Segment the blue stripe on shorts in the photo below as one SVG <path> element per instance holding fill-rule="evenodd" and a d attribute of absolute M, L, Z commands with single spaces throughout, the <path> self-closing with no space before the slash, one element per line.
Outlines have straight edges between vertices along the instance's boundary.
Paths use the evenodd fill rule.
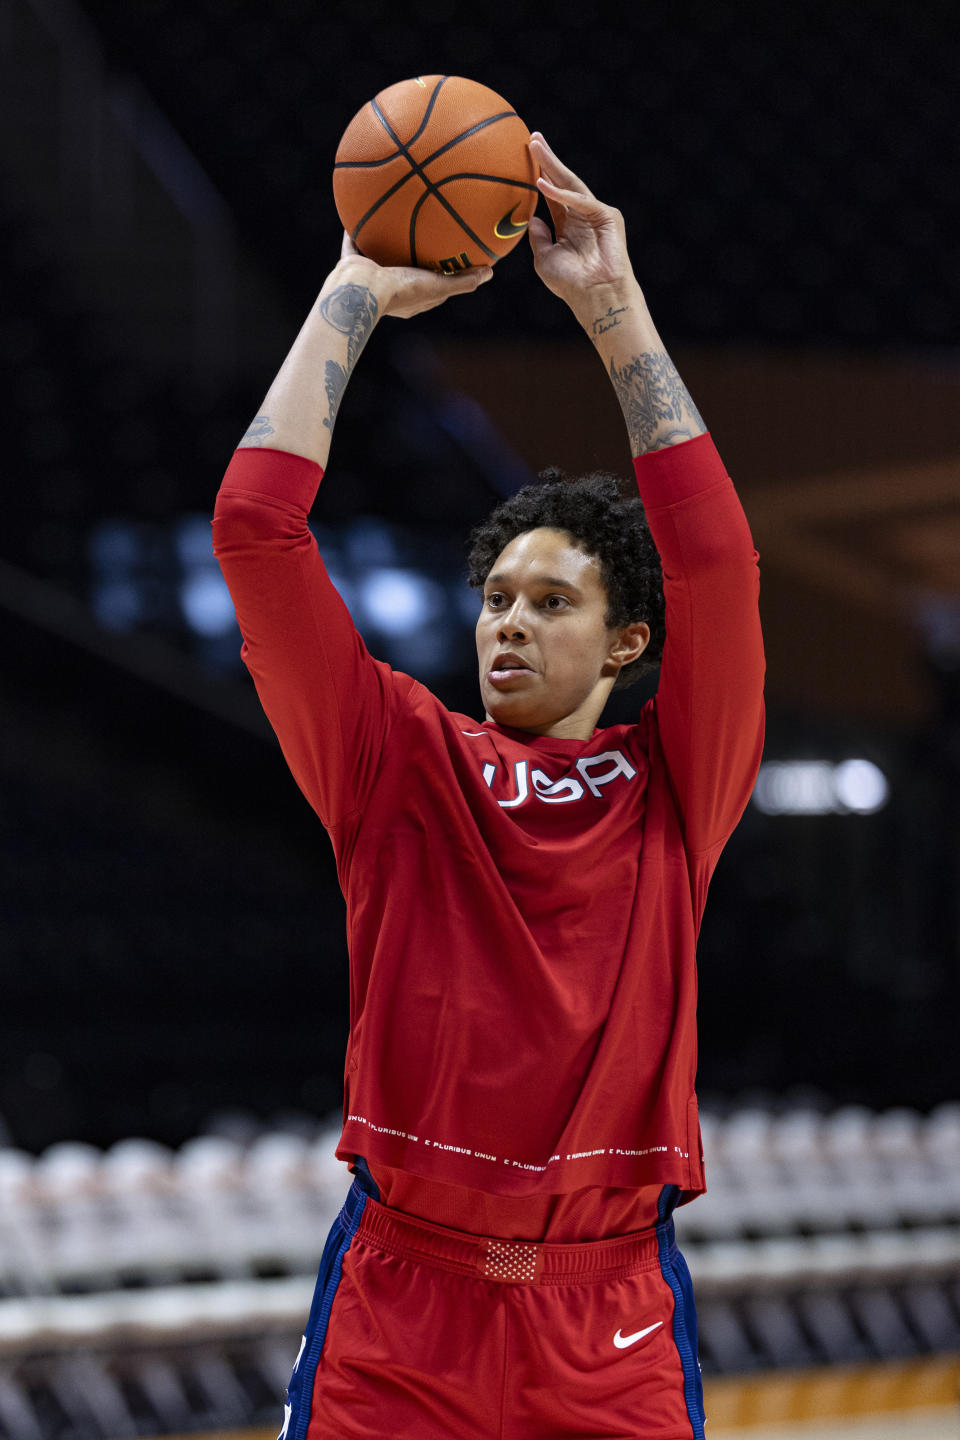
<path fill-rule="evenodd" d="M 368 1196 L 361 1178 L 356 1178 L 349 1192 L 344 1204 L 329 1233 L 322 1255 L 310 1313 L 303 1341 L 288 1388 L 283 1427 L 277 1440 L 305 1440 L 310 1420 L 314 1382 L 327 1331 L 331 1311 L 341 1276 L 343 1259 L 358 1229 Z"/>
<path fill-rule="evenodd" d="M 691 1277 L 683 1256 L 677 1247 L 672 1212 L 680 1195 L 677 1186 L 665 1186 L 661 1194 L 659 1205 L 660 1220 L 657 1227 L 660 1269 L 674 1296 L 673 1334 L 683 1370 L 685 1403 L 692 1428 L 693 1440 L 705 1440 L 705 1419 L 702 1382 L 698 1357 L 697 1319 Z"/>

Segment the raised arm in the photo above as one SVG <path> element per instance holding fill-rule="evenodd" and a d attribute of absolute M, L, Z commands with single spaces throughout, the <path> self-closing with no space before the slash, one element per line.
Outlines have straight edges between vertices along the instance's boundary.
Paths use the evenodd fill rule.
<path fill-rule="evenodd" d="M 538 131 L 534 133 L 530 145 L 541 168 L 540 187 L 550 210 L 556 236 L 554 241 L 544 220 L 531 219 L 529 232 L 538 274 L 550 290 L 566 302 L 593 343 L 611 379 L 625 418 L 633 457 L 702 435 L 707 430 L 656 330 L 629 259 L 623 218 L 618 210 L 597 200 L 583 182 L 557 159 Z"/>
<path fill-rule="evenodd" d="M 451 278 L 420 270 L 384 269 L 361 257 L 346 240 L 342 257 L 325 284 L 255 419 L 230 462 L 218 494 L 213 526 L 214 549 L 231 593 L 244 642 L 242 654 L 295 779 L 324 822 L 331 828 L 362 808 L 400 697 L 397 687 L 410 684 L 370 657 L 324 567 L 307 520 L 325 465 L 339 405 L 352 370 L 373 328 L 384 315 L 410 316 L 483 282 L 489 270 Z"/>
<path fill-rule="evenodd" d="M 663 568 L 667 634 L 656 702 L 658 735 L 683 818 L 688 849 L 695 852 L 718 851 L 746 806 L 759 763 L 763 736 L 763 652 L 759 621 L 757 557 L 743 510 L 703 422 L 657 332 L 629 260 L 623 218 L 617 210 L 597 200 L 582 181 L 558 160 L 539 133 L 530 143 L 541 170 L 540 188 L 550 208 L 556 238 L 542 219 L 531 220 L 530 239 L 539 276 L 553 292 L 566 301 L 594 345 L 614 386 L 626 423 L 638 484 Z"/>
<path fill-rule="evenodd" d="M 404 319 L 435 307 L 453 295 L 473 291 L 492 276 L 491 268 L 474 269 L 453 277 L 415 268 L 383 267 L 360 255 L 346 233 L 340 261 L 329 275 L 294 344 L 269 389 L 259 413 L 240 442 L 240 448 L 266 447 L 296 454 L 326 467 L 337 412 L 350 376 L 375 325 L 388 314 Z"/>

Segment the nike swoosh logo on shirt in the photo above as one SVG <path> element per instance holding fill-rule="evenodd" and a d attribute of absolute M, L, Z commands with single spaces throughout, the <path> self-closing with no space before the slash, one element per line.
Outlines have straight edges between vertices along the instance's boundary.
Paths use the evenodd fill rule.
<path fill-rule="evenodd" d="M 652 1324 L 631 1335 L 624 1336 L 619 1328 L 613 1338 L 613 1342 L 616 1348 L 621 1349 L 628 1348 L 649 1334 L 661 1327 L 664 1322 L 660 1321 Z"/>

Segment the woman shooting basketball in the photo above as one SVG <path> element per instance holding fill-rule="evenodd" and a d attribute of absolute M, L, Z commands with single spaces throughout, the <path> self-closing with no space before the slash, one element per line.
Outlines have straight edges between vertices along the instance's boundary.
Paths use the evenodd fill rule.
<path fill-rule="evenodd" d="M 284 1432 L 297 1440 L 363 1436 L 702 1438 L 703 1418 L 690 1277 L 673 1241 L 672 1209 L 704 1190 L 695 1094 L 695 944 L 712 870 L 748 799 L 761 755 L 763 709 L 756 555 L 734 488 L 654 327 L 630 265 L 620 213 L 596 200 L 536 134 L 531 142 L 555 230 L 533 219 L 529 238 L 539 278 L 573 310 L 612 379 L 626 421 L 642 503 L 607 476 L 528 487 L 498 508 L 474 535 L 470 577 L 482 592 L 476 640 L 485 720 L 449 712 L 419 683 L 370 657 L 326 575 L 307 523 L 345 386 L 371 330 L 385 315 L 413 315 L 490 278 L 380 267 L 346 247 L 226 474 L 217 502 L 214 544 L 236 604 L 246 661 L 294 776 L 332 836 L 347 905 L 352 999 L 340 1155 L 356 1181 L 324 1251 L 313 1309 L 290 1388 Z M 663 657 L 658 692 L 631 724 L 597 729 L 608 694 Z"/>

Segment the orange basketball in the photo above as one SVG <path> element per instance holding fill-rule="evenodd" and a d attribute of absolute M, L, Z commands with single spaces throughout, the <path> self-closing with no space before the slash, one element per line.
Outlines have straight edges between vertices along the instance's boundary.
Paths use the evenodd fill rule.
<path fill-rule="evenodd" d="M 405 80 L 386 88 L 360 110 L 343 133 L 336 155 L 333 183 L 337 212 L 361 253 L 385 265 L 411 265 L 454 273 L 473 266 L 493 264 L 517 244 L 536 208 L 538 169 L 529 153 L 529 131 L 508 103 L 493 90 L 462 77 L 434 75 Z"/>

